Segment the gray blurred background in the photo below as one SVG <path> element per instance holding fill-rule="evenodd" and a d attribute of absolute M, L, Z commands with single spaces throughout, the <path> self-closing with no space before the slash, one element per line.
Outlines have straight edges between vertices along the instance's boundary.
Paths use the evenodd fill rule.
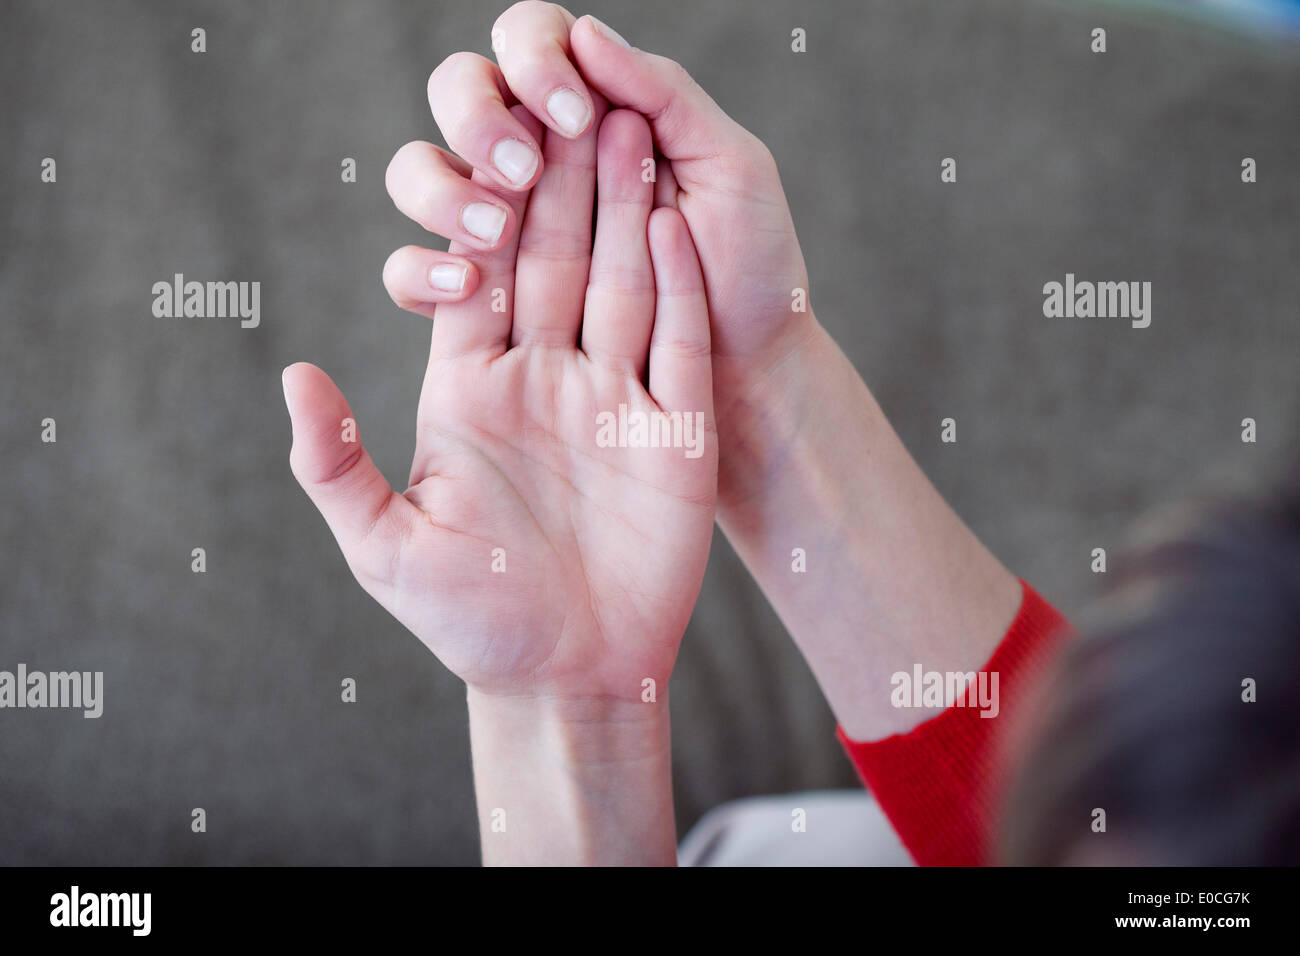
<path fill-rule="evenodd" d="M 104 670 L 105 714 L 95 721 L 68 711 L 0 711 L 0 863 L 477 863 L 478 853 L 462 685 L 355 584 L 323 522 L 292 479 L 279 370 L 296 359 L 322 365 L 350 398 L 375 460 L 400 488 L 406 479 L 430 325 L 389 302 L 379 272 L 390 250 L 426 237 L 391 206 L 382 182 L 388 158 L 409 139 L 438 139 L 424 98 L 428 73 L 454 50 L 489 51 L 489 28 L 506 4 L 488 2 L 297 3 L 6 3 L 0 13 L 0 87 L 4 113 L 0 253 L 0 668 Z M 678 58 L 732 115 L 767 142 L 778 159 L 811 274 L 813 308 L 851 356 L 930 477 L 998 556 L 1071 614 L 1097 590 L 1090 549 L 1119 547 L 1135 519 L 1168 502 L 1213 488 L 1253 488 L 1279 476 L 1296 452 L 1300 67 L 1286 43 L 1091 4 L 993 0 L 802 3 L 624 1 L 587 6 L 638 46 Z M 721 536 L 672 684 L 679 827 L 731 797 L 855 784 L 826 707 L 799 654 Z M 1153 325 L 1139 331 L 1118 320 L 1044 319 L 1041 286 L 1070 271 L 1082 278 L 1153 282 Z M 180 271 L 190 278 L 262 282 L 261 328 L 243 331 L 236 320 L 153 319 L 151 285 Z M 939 420 L 957 418 L 958 444 L 939 444 Z M 958 184 L 939 183 L 941 158 L 958 159 Z M 1092 27 L 1107 27 L 1109 53 L 1089 51 Z M 1259 183 L 1240 182 L 1243 156 L 1258 160 Z M 1258 420 L 1258 444 L 1240 442 L 1240 420 Z M 191 808 L 207 810 L 208 833 L 190 833 Z M 342 678 L 357 679 L 358 703 L 340 703 Z M 191 548 L 207 549 L 208 573 L 191 573 Z M 358 160 L 358 183 L 339 181 L 344 156 Z M 45 156 L 58 160 L 56 185 L 39 181 Z M 190 52 L 193 27 L 207 29 L 207 54 Z M 44 417 L 57 419 L 58 443 L 40 443 Z M 808 53 L 790 52 L 792 28 L 807 30 Z"/>

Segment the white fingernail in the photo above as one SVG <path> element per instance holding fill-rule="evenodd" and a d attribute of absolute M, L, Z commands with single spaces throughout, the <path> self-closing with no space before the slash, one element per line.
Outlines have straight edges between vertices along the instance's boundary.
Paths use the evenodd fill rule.
<path fill-rule="evenodd" d="M 458 292 L 462 290 L 465 282 L 467 269 L 463 266 L 446 263 L 435 265 L 430 271 L 428 279 L 431 287 L 437 290 L 448 292 Z"/>
<path fill-rule="evenodd" d="M 461 217 L 463 227 L 468 233 L 489 244 L 494 244 L 500 236 L 506 222 L 507 216 L 505 209 L 494 204 L 483 202 L 473 202 L 464 207 Z"/>
<path fill-rule="evenodd" d="M 563 132 L 571 136 L 576 136 L 586 128 L 590 119 L 591 111 L 586 101 L 578 94 L 568 88 L 560 88 L 551 93 L 545 103 L 546 110 Z"/>
<path fill-rule="evenodd" d="M 602 34 L 609 39 L 628 49 L 632 48 L 630 43 L 623 38 L 620 34 L 594 16 L 588 15 L 593 26 Z"/>
<path fill-rule="evenodd" d="M 506 138 L 498 142 L 492 150 L 492 162 L 499 172 L 514 185 L 522 186 L 531 179 L 537 167 L 538 159 L 534 150 L 519 140 Z"/>

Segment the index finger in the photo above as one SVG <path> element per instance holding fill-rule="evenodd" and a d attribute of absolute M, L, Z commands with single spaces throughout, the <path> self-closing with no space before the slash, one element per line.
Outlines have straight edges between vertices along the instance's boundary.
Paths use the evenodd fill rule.
<path fill-rule="evenodd" d="M 507 9 L 497 20 L 492 31 L 492 47 L 503 75 L 512 93 L 539 119 L 558 134 L 571 139 L 580 137 L 591 128 L 595 112 L 592 95 L 569 57 L 569 36 L 576 18 L 560 5 L 535 0 L 524 0 Z"/>

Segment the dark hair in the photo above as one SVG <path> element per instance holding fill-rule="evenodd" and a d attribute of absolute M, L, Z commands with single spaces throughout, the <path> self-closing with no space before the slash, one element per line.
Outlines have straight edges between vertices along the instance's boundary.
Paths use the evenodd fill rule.
<path fill-rule="evenodd" d="M 1294 865 L 1300 862 L 1300 498 L 1289 496 L 1278 503 L 1217 511 L 1194 532 L 1155 548 L 1120 570 L 1108 623 L 1068 640 L 1050 680 L 1007 794 L 1002 821 L 1001 862 L 1028 865 L 1092 862 L 1185 865 Z M 1096 808 L 1105 810 L 1105 833 L 1092 828 Z M 1256 700 L 1248 703 L 1247 679 L 1254 682 Z"/>

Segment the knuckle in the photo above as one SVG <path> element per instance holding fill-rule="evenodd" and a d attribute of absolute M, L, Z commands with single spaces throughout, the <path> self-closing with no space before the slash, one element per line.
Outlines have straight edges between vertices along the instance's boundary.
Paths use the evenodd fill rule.
<path fill-rule="evenodd" d="M 695 81 L 685 66 L 678 61 L 665 56 L 654 54 L 651 59 L 661 74 L 662 78 L 674 87 L 688 86 L 693 85 Z"/>
<path fill-rule="evenodd" d="M 410 218 L 427 231 L 437 232 L 436 226 L 443 211 L 442 194 L 437 180 L 422 182 L 417 191 L 410 198 Z"/>
<path fill-rule="evenodd" d="M 386 169 L 385 176 L 386 188 L 391 196 L 394 191 L 396 174 L 400 171 L 423 153 L 431 145 L 421 141 L 413 141 L 405 144 L 395 152 Z"/>
<path fill-rule="evenodd" d="M 748 157 L 752 165 L 763 170 L 774 169 L 776 164 L 772 152 L 764 142 L 746 130 L 744 151 Z"/>
<path fill-rule="evenodd" d="M 509 71 L 512 78 L 526 80 L 535 77 L 544 72 L 547 63 L 546 58 L 540 51 L 533 49 L 520 52 L 510 60 Z"/>
<path fill-rule="evenodd" d="M 737 149 L 719 158 L 725 165 L 727 177 L 736 188 L 747 193 L 768 188 L 776 176 L 776 162 L 769 148 L 754 136 L 746 132 L 744 138 Z"/>
<path fill-rule="evenodd" d="M 475 68 L 482 57 L 475 53 L 467 51 L 459 51 L 449 55 L 434 69 L 430 75 L 428 83 L 430 94 L 438 86 Z"/>
<path fill-rule="evenodd" d="M 493 46 L 495 51 L 499 53 L 503 48 L 505 31 L 511 21 L 519 19 L 534 21 L 555 13 L 560 9 L 557 5 L 539 0 L 520 0 L 504 11 L 495 21 L 492 30 Z"/>
<path fill-rule="evenodd" d="M 388 257 L 383 266 L 382 275 L 383 282 L 390 295 L 395 295 L 397 288 L 397 283 L 401 273 L 403 264 L 409 256 L 410 245 L 393 251 Z"/>
<path fill-rule="evenodd" d="M 509 19 L 543 9 L 550 5 L 537 0 L 519 0 L 503 11 L 495 22 L 494 26 L 499 27 L 504 25 Z"/>

